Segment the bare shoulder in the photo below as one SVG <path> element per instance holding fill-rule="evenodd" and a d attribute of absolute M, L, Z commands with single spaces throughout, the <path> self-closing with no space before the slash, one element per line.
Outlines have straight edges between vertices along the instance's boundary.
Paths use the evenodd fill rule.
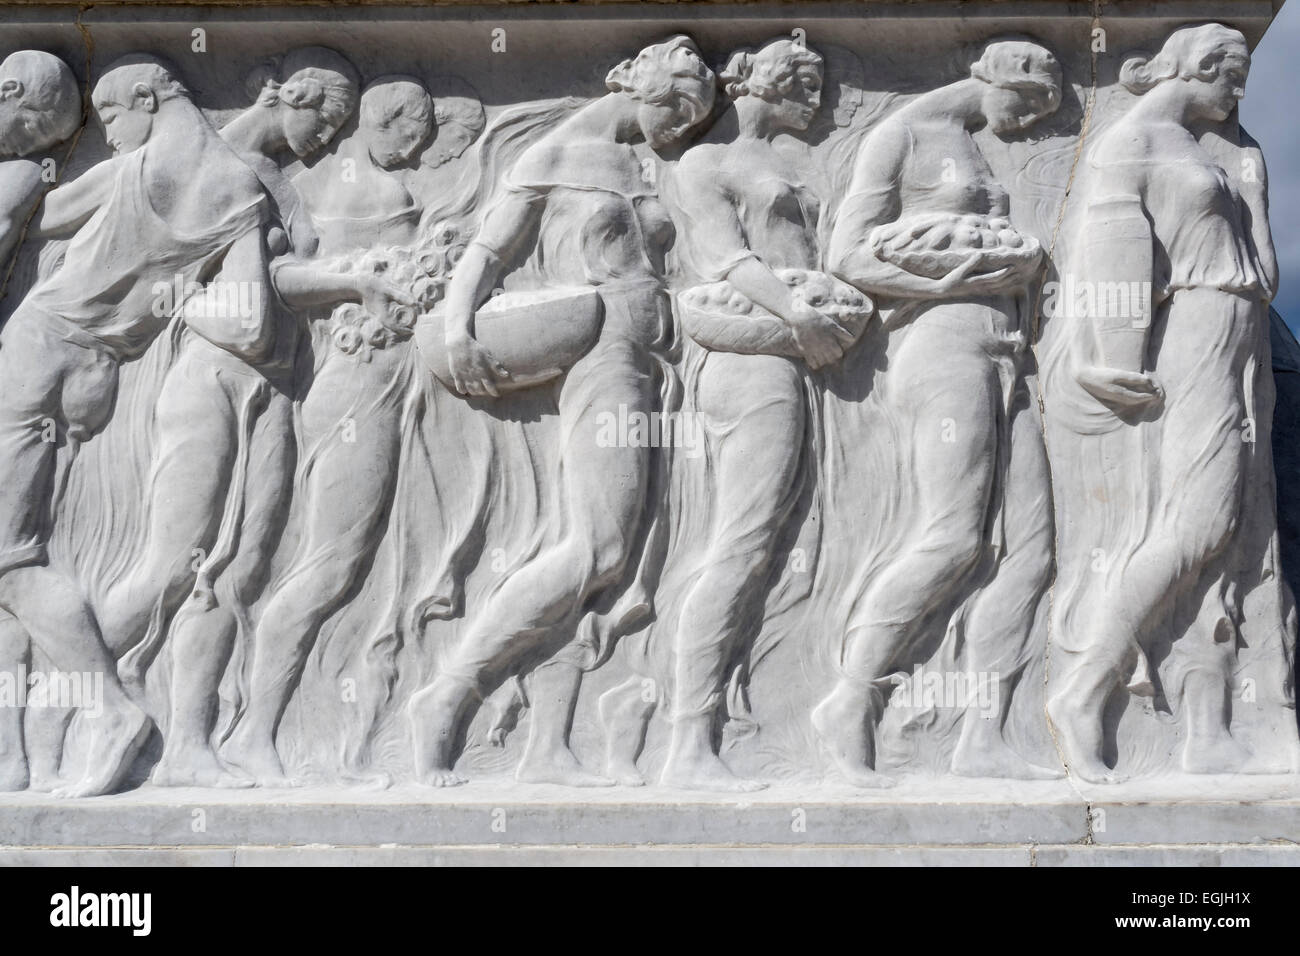
<path fill-rule="evenodd" d="M 39 194 L 43 185 L 41 163 L 25 158 L 19 158 L 0 162 L 0 208 L 0 212 L 6 212 L 29 205 Z"/>
<path fill-rule="evenodd" d="M 557 175 L 569 162 L 573 161 L 572 147 L 552 135 L 548 135 L 527 148 L 519 157 L 511 171 L 510 178 L 520 184 L 546 183 L 555 181 Z"/>
<path fill-rule="evenodd" d="M 1094 155 L 1103 165 L 1109 162 L 1130 162 L 1151 158 L 1153 151 L 1161 130 L 1148 124 L 1132 121 L 1121 121 L 1104 132 L 1097 140 L 1094 150 Z"/>
<path fill-rule="evenodd" d="M 221 150 L 214 150 L 209 162 L 204 163 L 202 188 L 225 203 L 249 203 L 264 196 L 264 188 L 255 171 L 234 152 L 226 148 Z"/>
<path fill-rule="evenodd" d="M 878 167 L 884 165 L 895 165 L 903 161 L 911 150 L 914 138 L 911 127 L 905 115 L 897 111 L 872 127 L 861 137 L 857 150 L 857 167 Z"/>
<path fill-rule="evenodd" d="M 866 176 L 873 178 L 883 173 L 890 174 L 904 164 L 911 150 L 913 137 L 905 117 L 896 112 L 870 129 L 862 138 L 858 146 L 855 167 L 855 178 Z"/>
<path fill-rule="evenodd" d="M 728 166 L 731 152 L 726 145 L 718 143 L 701 142 L 692 146 L 683 153 L 677 164 L 680 171 L 693 175 L 712 172 L 720 172 Z"/>

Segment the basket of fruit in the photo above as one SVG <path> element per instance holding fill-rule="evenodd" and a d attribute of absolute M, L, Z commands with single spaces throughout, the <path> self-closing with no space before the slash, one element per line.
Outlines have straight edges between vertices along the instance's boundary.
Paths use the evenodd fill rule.
<path fill-rule="evenodd" d="M 687 289 L 678 295 L 679 312 L 684 330 L 699 344 L 708 350 L 746 354 L 766 354 L 799 357 L 801 352 L 787 323 L 734 288 L 730 282 L 724 280 Z M 774 273 L 791 288 L 791 294 L 838 323 L 850 332 L 854 340 L 861 336 L 873 312 L 873 302 L 858 289 L 826 273 L 800 269 L 777 269 Z"/>
<path fill-rule="evenodd" d="M 1042 255 L 1041 245 L 1034 237 L 1019 232 L 1007 218 L 935 212 L 919 214 L 876 227 L 869 236 L 869 247 L 877 258 L 915 275 L 938 280 L 967 264 L 976 253 L 982 257 L 981 274 L 1008 268 L 1017 273 L 1036 267 Z"/>

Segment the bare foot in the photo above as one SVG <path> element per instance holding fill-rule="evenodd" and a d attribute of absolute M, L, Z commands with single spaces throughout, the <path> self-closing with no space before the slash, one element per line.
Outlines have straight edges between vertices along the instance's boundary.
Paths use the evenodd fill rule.
<path fill-rule="evenodd" d="M 13 792 L 27 789 L 30 783 L 30 779 L 27 762 L 21 753 L 16 753 L 0 758 L 0 792 Z"/>
<path fill-rule="evenodd" d="M 717 755 L 710 752 L 670 755 L 660 780 L 663 785 L 682 789 L 733 792 L 753 792 L 764 789 L 769 785 L 763 782 L 736 776 Z"/>
<path fill-rule="evenodd" d="M 203 745 L 186 747 L 178 746 L 170 753 L 166 751 L 149 779 L 157 787 L 198 787 L 228 789 L 248 788 L 254 786 L 255 781 L 247 776 L 235 773 L 223 766 L 211 749 Z"/>
<path fill-rule="evenodd" d="M 0 706 L 0 792 L 19 791 L 27 788 L 30 781 L 28 760 L 24 744 L 24 736 L 21 718 L 21 710 Z"/>
<path fill-rule="evenodd" d="M 642 787 L 646 782 L 636 766 L 636 760 L 643 748 L 649 721 L 657 706 L 653 697 L 646 701 L 644 678 L 635 675 L 622 684 L 602 694 L 598 701 L 598 712 L 605 734 L 605 775 L 621 786 Z"/>
<path fill-rule="evenodd" d="M 152 724 L 145 713 L 129 701 L 124 701 L 121 708 L 113 711 L 107 710 L 91 721 L 92 733 L 87 762 L 87 771 L 78 782 L 54 789 L 53 795 L 60 798 L 75 798 L 100 795 L 111 791 L 128 771 L 135 757 L 148 738 Z"/>
<path fill-rule="evenodd" d="M 606 776 L 613 779 L 618 786 L 641 787 L 646 785 L 645 779 L 634 764 L 616 760 L 607 760 L 605 771 Z"/>
<path fill-rule="evenodd" d="M 1001 736 L 997 735 L 981 741 L 979 745 L 960 742 L 952 760 L 952 772 L 960 776 L 1030 780 L 1062 779 L 1065 775 L 1064 769 L 1040 766 L 1027 761 L 1007 745 Z"/>
<path fill-rule="evenodd" d="M 521 782 L 534 783 L 551 783 L 574 787 L 610 787 L 615 785 L 615 779 L 587 771 L 568 748 L 557 748 L 541 755 L 526 751 L 516 771 L 516 779 Z"/>
<path fill-rule="evenodd" d="M 430 786 L 445 787 L 462 785 L 467 781 L 455 773 L 452 765 L 456 733 L 460 719 L 472 691 L 459 682 L 440 676 L 431 684 L 413 695 L 407 706 L 407 714 L 411 729 L 417 780 Z"/>
<path fill-rule="evenodd" d="M 1048 701 L 1047 708 L 1050 721 L 1055 730 L 1057 742 L 1066 766 L 1067 777 L 1075 777 L 1087 783 L 1113 784 L 1125 781 L 1128 776 L 1108 768 L 1102 758 L 1102 737 L 1099 713 L 1089 712 L 1060 695 Z"/>
<path fill-rule="evenodd" d="M 57 772 L 44 770 L 33 767 L 30 770 L 30 779 L 27 789 L 38 792 L 51 793 L 63 785 L 64 781 Z"/>
<path fill-rule="evenodd" d="M 887 789 L 897 786 L 898 780 L 893 777 L 870 768 L 836 764 L 836 768 L 847 783 L 854 787 L 861 789 Z"/>
<path fill-rule="evenodd" d="M 418 775 L 417 780 L 424 785 L 438 788 L 460 786 L 467 783 L 466 779 L 456 774 L 453 770 L 434 768 Z"/>
<path fill-rule="evenodd" d="M 1300 748 L 1293 744 L 1282 744 L 1281 748 L 1271 746 L 1265 750 L 1257 750 L 1253 753 L 1250 763 L 1239 772 L 1254 774 L 1290 774 L 1300 772 Z"/>
<path fill-rule="evenodd" d="M 1100 761 L 1088 761 L 1083 763 L 1067 765 L 1068 775 L 1074 776 L 1087 783 L 1111 785 L 1125 782 L 1130 778 L 1126 775 L 1110 768 Z"/>
<path fill-rule="evenodd" d="M 861 788 L 886 788 L 895 786 L 897 781 L 870 768 L 867 762 L 871 739 L 866 727 L 871 704 L 869 690 L 858 691 L 842 683 L 812 712 L 811 719 L 816 735 L 838 771 L 851 785 Z"/>
<path fill-rule="evenodd" d="M 232 767 L 251 779 L 258 786 L 268 788 L 288 788 L 295 785 L 293 780 L 286 774 L 273 741 L 262 735 L 255 736 L 246 724 L 237 726 L 223 752 L 223 756 Z"/>
<path fill-rule="evenodd" d="M 1189 739 L 1185 744 L 1182 759 L 1182 767 L 1187 773 L 1206 774 L 1224 774 L 1244 772 L 1252 755 L 1250 751 L 1225 732 L 1212 740 Z"/>

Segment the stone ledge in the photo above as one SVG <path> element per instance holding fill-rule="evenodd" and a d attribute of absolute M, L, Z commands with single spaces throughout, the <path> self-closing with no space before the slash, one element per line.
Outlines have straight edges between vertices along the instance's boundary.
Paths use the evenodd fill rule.
<path fill-rule="evenodd" d="M 1183 777 L 1164 782 L 1078 790 L 1065 781 L 1028 783 L 912 777 L 893 789 L 869 793 L 844 787 L 784 785 L 741 797 L 647 788 L 583 791 L 490 778 L 459 788 L 438 791 L 406 785 L 380 790 L 223 791 L 145 787 L 129 793 L 70 802 L 31 793 L 0 795 L 0 844 L 8 855 L 78 848 L 350 847 L 369 853 L 385 848 L 448 847 L 482 849 L 505 842 L 528 847 L 674 848 L 693 853 L 707 847 L 780 847 L 793 851 L 839 844 L 846 848 L 963 847 L 1004 851 L 1032 846 L 1093 844 L 1097 849 L 1131 850 L 1160 845 L 1201 848 L 1218 854 L 1220 847 L 1250 845 L 1283 853 L 1300 847 L 1300 795 L 1289 778 L 1261 777 L 1250 780 Z"/>
<path fill-rule="evenodd" d="M 1300 846 L 1229 844 L 1213 846 L 1173 845 L 1118 847 L 1072 844 L 981 846 L 786 846 L 773 844 L 749 846 L 619 846 L 502 844 L 478 846 L 338 846 L 264 847 L 257 846 L 116 848 L 96 847 L 0 847 L 0 866 L 331 866 L 644 866 L 961 866 L 1006 867 L 1300 866 Z"/>

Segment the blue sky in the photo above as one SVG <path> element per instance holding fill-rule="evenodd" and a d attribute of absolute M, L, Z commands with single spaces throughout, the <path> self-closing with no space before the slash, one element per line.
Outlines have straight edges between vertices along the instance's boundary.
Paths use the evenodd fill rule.
<path fill-rule="evenodd" d="M 1300 223 L 1296 215 L 1300 208 L 1300 123 L 1296 122 L 1298 82 L 1296 54 L 1300 49 L 1300 0 L 1288 0 L 1253 54 L 1246 96 L 1240 108 L 1242 124 L 1262 146 L 1269 173 L 1270 201 L 1270 220 L 1280 262 L 1281 286 L 1274 305 L 1293 330 L 1300 333 Z"/>

